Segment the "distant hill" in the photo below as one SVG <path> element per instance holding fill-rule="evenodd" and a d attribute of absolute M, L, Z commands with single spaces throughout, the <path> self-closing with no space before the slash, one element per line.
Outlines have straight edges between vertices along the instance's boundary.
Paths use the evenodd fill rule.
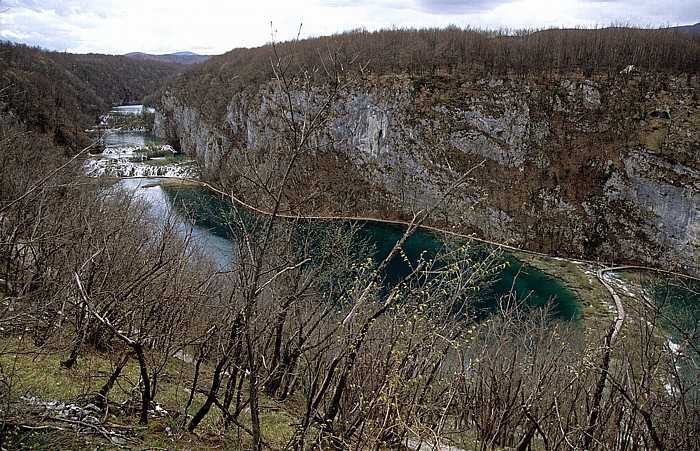
<path fill-rule="evenodd" d="M 24 124 L 28 130 L 51 135 L 55 143 L 79 150 L 88 143 L 83 133 L 84 129 L 93 125 L 102 114 L 115 105 L 148 103 L 148 97 L 154 95 L 168 78 L 183 69 L 183 65 L 156 61 L 132 59 L 121 56 L 90 54 L 73 54 L 61 52 L 49 52 L 19 44 L 0 41 L 0 114 L 10 114 Z"/>
<path fill-rule="evenodd" d="M 152 60 L 171 63 L 186 64 L 191 64 L 204 61 L 210 58 L 210 55 L 201 55 L 190 52 L 179 52 L 160 55 L 137 52 L 133 52 L 125 55 L 126 57 L 135 59 L 148 60 Z"/>
<path fill-rule="evenodd" d="M 700 22 L 693 25 L 680 26 L 676 27 L 672 27 L 673 29 L 684 32 L 693 33 L 700 33 Z"/>

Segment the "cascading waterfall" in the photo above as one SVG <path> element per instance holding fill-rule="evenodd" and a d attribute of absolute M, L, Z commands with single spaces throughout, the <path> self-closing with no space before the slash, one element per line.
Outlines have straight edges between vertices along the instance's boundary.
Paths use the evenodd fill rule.
<path fill-rule="evenodd" d="M 197 178 L 197 172 L 196 168 L 191 161 L 187 161 L 156 165 L 130 161 L 124 157 L 119 159 L 90 159 L 85 162 L 85 169 L 86 175 L 93 177 L 105 176 L 122 178 L 133 177 L 161 177 L 184 178 Z"/>
<path fill-rule="evenodd" d="M 86 161 L 84 167 L 86 175 L 93 177 L 99 177 L 103 176 L 120 178 L 141 177 L 176 178 L 195 178 L 199 175 L 193 161 L 180 159 L 172 146 L 162 143 L 154 136 L 145 131 L 145 125 L 139 115 L 147 113 L 154 113 L 152 109 L 145 108 L 141 105 L 128 105 L 113 108 L 110 112 L 102 117 L 100 127 L 104 127 L 100 133 L 99 139 L 105 147 L 99 155 L 95 155 Z"/>

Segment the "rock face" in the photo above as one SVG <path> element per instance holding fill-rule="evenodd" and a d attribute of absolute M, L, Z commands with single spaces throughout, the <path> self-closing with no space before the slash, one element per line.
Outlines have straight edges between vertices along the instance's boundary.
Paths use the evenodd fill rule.
<path fill-rule="evenodd" d="M 483 238 L 509 242 L 537 251 L 618 263 L 640 263 L 700 274 L 700 106 L 697 77 L 669 79 L 643 74 L 614 76 L 596 79 L 469 79 L 456 76 L 413 78 L 406 76 L 369 77 L 334 91 L 322 86 L 296 90 L 287 98 L 273 84 L 231 96 L 226 111 L 206 112 L 206 99 L 185 100 L 175 83 L 165 94 L 156 121 L 156 133 L 199 161 L 205 177 L 254 202 L 260 199 L 249 179 L 278 180 L 285 160 L 296 147 L 289 128 L 290 120 L 308 133 L 285 190 L 287 207 L 294 212 L 405 219 L 433 203 L 455 179 L 473 168 L 468 183 L 454 191 L 432 217 L 436 225 L 474 233 Z M 318 112 L 324 121 L 315 122 Z"/>

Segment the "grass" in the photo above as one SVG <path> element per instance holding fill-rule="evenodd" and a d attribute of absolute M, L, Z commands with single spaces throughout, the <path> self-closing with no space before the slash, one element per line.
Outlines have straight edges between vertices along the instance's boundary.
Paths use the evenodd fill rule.
<path fill-rule="evenodd" d="M 110 353 L 89 348 L 82 349 L 76 367 L 70 369 L 60 366 L 69 354 L 64 349 L 48 345 L 40 349 L 27 337 L 18 336 L 12 337 L 0 337 L 0 421 L 0 447 L 7 449 L 114 449 L 118 448 L 98 434 L 77 434 L 67 425 L 43 418 L 44 413 L 31 409 L 25 399 L 34 396 L 44 400 L 56 400 L 85 406 L 89 399 L 104 383 L 124 349 L 117 346 Z M 117 405 L 131 399 L 139 399 L 138 385 L 139 373 L 135 360 L 129 363 L 109 397 L 114 407 L 103 417 L 105 428 L 117 431 L 128 437 L 127 447 L 145 449 L 246 449 L 250 444 L 250 439 L 245 432 L 234 427 L 224 428 L 224 417 L 213 409 L 193 435 L 185 432 L 183 426 L 186 422 L 182 415 L 191 389 L 187 382 L 192 380 L 193 366 L 181 360 L 170 358 L 159 377 L 157 400 L 170 414 L 151 419 L 146 427 L 138 426 L 136 412 L 117 409 Z M 608 327 L 614 313 L 608 307 L 611 302 L 609 293 L 598 281 L 592 264 L 573 262 L 515 251 L 515 256 L 528 265 L 559 278 L 579 296 L 585 307 L 584 321 L 586 329 L 601 331 Z M 295 412 L 303 409 L 292 398 L 283 407 L 264 397 L 261 401 L 261 423 L 265 442 L 273 449 L 281 449 L 294 437 Z M 630 307 L 641 300 L 640 275 L 634 272 L 612 273 L 611 283 Z M 209 387 L 211 381 L 205 378 L 200 383 L 189 413 L 193 414 L 205 401 L 201 392 Z M 238 418 L 246 427 L 250 427 L 250 416 L 245 412 Z M 201 374 L 212 374 L 209 368 Z"/>
<path fill-rule="evenodd" d="M 45 399 L 55 399 L 67 402 L 75 399 L 81 394 L 96 391 L 100 375 L 108 370 L 109 366 L 107 359 L 97 359 L 88 355 L 81 359 L 81 364 L 75 369 L 69 370 L 61 367 L 59 362 L 66 357 L 59 353 L 47 353 L 35 347 L 28 339 L 20 337 L 3 340 L 0 358 L 0 366 L 2 370 L 2 374 L 9 385 L 10 392 L 14 394 L 15 399 L 24 396 L 35 396 Z"/>
<path fill-rule="evenodd" d="M 526 252 L 516 251 L 510 251 L 522 262 L 553 277 L 560 279 L 571 290 L 581 302 L 583 309 L 583 318 L 599 318 L 608 317 L 610 313 L 608 306 L 613 302 L 609 292 L 599 281 L 595 273 L 595 269 L 591 263 L 552 258 Z"/>
<path fill-rule="evenodd" d="M 55 400 L 85 406 L 108 378 L 119 350 L 114 355 L 83 348 L 76 367 L 70 369 L 60 366 L 68 354 L 59 350 L 39 349 L 25 337 L 5 337 L 0 340 L 0 383 L 3 389 L 0 416 L 5 421 L 0 429 L 0 445 L 6 449 L 112 449 L 117 447 L 98 434 L 75 434 L 68 425 L 44 418 L 45 412 L 30 406 L 27 399 L 33 397 L 46 401 Z M 169 414 L 151 419 L 146 427 L 137 426 L 138 419 L 136 410 L 124 411 L 116 406 L 130 399 L 140 401 L 138 368 L 134 359 L 127 365 L 109 396 L 111 408 L 102 416 L 107 430 L 125 431 L 130 441 L 127 445 L 143 448 L 186 450 L 195 449 L 236 449 L 235 444 L 245 445 L 249 439 L 245 432 L 237 430 L 235 426 L 225 429 L 222 415 L 213 409 L 192 435 L 181 427 L 184 423 L 182 415 L 190 390 L 186 382 L 192 380 L 193 365 L 171 358 L 159 378 L 156 400 Z M 265 441 L 275 449 L 284 447 L 293 435 L 293 416 L 277 407 L 272 400 L 263 399 L 261 409 L 261 420 Z M 190 416 L 204 403 L 204 395 L 198 391 L 207 389 L 211 381 L 203 379 L 189 410 Z M 249 415 L 244 413 L 239 418 L 243 424 L 249 426 Z"/>

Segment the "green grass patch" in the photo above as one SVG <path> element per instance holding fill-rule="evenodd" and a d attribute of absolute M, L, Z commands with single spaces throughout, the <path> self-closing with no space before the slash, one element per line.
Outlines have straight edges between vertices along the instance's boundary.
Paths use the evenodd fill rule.
<path fill-rule="evenodd" d="M 33 409 L 27 400 L 33 397 L 46 401 L 60 401 L 68 404 L 87 405 L 112 373 L 117 362 L 121 357 L 123 349 L 116 349 L 112 352 L 99 352 L 89 348 L 82 349 L 76 365 L 69 370 L 60 364 L 67 359 L 68 353 L 61 350 L 38 349 L 27 337 L 5 337 L 0 340 L 0 381 L 2 385 L 2 416 L 5 426 L 0 428 L 0 445 L 7 449 L 117 449 L 103 437 L 92 434 L 75 434 L 69 425 L 44 420 L 40 409 Z M 130 360 L 109 395 L 110 406 L 107 414 L 101 414 L 101 419 L 112 425 L 119 425 L 132 431 L 130 439 L 141 448 L 170 449 L 244 449 L 251 439 L 245 431 L 232 424 L 225 428 L 224 416 L 214 407 L 192 435 L 184 431 L 187 421 L 183 415 L 191 390 L 194 368 L 191 364 L 173 358 L 168 361 L 158 377 L 158 389 L 155 400 L 167 411 L 167 415 L 150 419 L 146 428 L 138 426 L 137 408 L 126 410 L 119 408 L 130 400 L 136 408 L 140 401 L 138 364 L 135 359 Z M 274 450 L 282 448 L 293 438 L 295 418 L 273 401 L 263 397 L 261 401 L 261 426 L 264 439 Z M 192 415 L 204 404 L 204 393 L 211 384 L 209 368 L 204 368 L 188 414 Z M 245 411 L 238 417 L 242 424 L 250 429 L 250 415 Z"/>

